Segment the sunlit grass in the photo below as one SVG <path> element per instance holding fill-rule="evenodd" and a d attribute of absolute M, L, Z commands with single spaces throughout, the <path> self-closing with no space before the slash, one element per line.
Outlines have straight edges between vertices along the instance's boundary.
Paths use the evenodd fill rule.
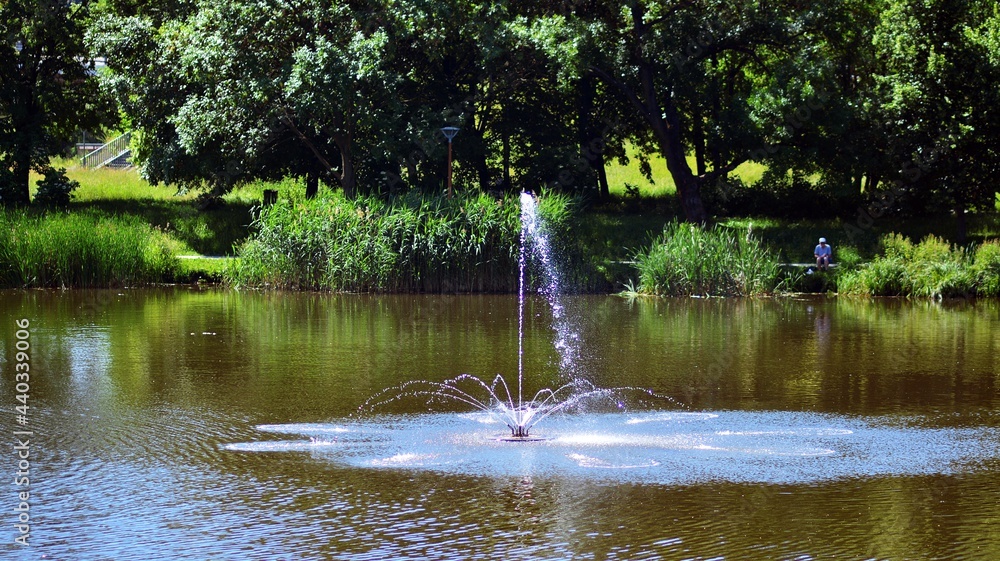
<path fill-rule="evenodd" d="M 650 155 L 649 159 L 653 182 L 649 181 L 641 172 L 638 148 L 630 144 L 626 148 L 629 163 L 623 164 L 614 158 L 605 163 L 610 192 L 614 195 L 625 196 L 627 185 L 637 188 L 640 196 L 650 198 L 666 197 L 675 194 L 676 186 L 667 168 L 665 159 L 659 154 Z M 760 180 L 767 168 L 764 164 L 748 161 L 737 167 L 732 173 L 732 177 L 737 177 L 746 185 L 751 185 Z M 692 170 L 696 170 L 696 160 L 693 154 L 687 157 L 688 164 Z"/>
<path fill-rule="evenodd" d="M 0 211 L 0 287 L 80 287 L 125 286 L 160 282 L 173 277 L 177 269 L 177 243 L 168 236 L 134 216 L 113 216 L 59 212 L 44 212 L 23 209 Z"/>
<path fill-rule="evenodd" d="M 622 196 L 626 194 L 626 185 L 638 188 L 640 195 L 647 197 L 658 197 L 672 195 L 677 190 L 666 166 L 665 160 L 660 155 L 654 155 L 649 158 L 653 181 L 651 182 L 641 174 L 638 148 L 630 144 L 625 147 L 629 162 L 624 165 L 614 158 L 606 162 L 606 171 L 610 193 L 614 195 Z"/>

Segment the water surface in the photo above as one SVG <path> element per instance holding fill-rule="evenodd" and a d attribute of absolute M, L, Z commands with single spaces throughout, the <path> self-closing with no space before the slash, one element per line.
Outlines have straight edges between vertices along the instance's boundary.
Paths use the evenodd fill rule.
<path fill-rule="evenodd" d="M 970 304 L 832 299 L 635 301 L 611 297 L 567 298 L 565 316 L 576 329 L 576 371 L 601 387 L 640 386 L 672 399 L 625 399 L 541 422 L 539 443 L 498 443 L 506 429 L 464 405 L 403 399 L 360 415 L 358 409 L 373 393 L 415 379 L 442 381 L 465 372 L 486 378 L 517 375 L 517 298 L 505 296 L 354 296 L 246 293 L 181 288 L 160 290 L 3 292 L 3 399 L 13 408 L 13 319 L 31 319 L 32 547 L 14 547 L 14 485 L 0 504 L 8 505 L 4 559 L 478 559 L 885 558 L 1000 559 L 1000 459 L 998 375 L 1000 308 L 994 301 Z M 525 385 L 530 392 L 566 381 L 547 303 L 529 298 L 525 326 Z M 0 430 L 9 435 L 17 428 L 11 414 L 0 418 Z M 17 459 L 9 453 L 1 465 L 12 476 Z"/>

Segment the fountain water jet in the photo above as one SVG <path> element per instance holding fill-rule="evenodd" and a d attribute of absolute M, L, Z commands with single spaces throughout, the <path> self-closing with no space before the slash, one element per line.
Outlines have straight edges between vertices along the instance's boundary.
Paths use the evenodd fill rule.
<path fill-rule="evenodd" d="M 547 230 L 533 195 L 527 192 L 520 195 L 521 213 L 518 296 L 518 368 L 516 394 L 499 373 L 490 384 L 471 374 L 465 374 L 440 382 L 414 380 L 384 390 L 372 396 L 358 410 L 370 410 L 397 400 L 414 397 L 426 398 L 429 403 L 438 400 L 464 403 L 472 406 L 507 426 L 511 432 L 510 436 L 499 440 L 520 442 L 544 440 L 531 434 L 531 429 L 538 423 L 552 414 L 569 410 L 583 402 L 598 399 L 612 399 L 618 408 L 623 407 L 619 396 L 625 392 L 637 392 L 656 397 L 650 390 L 639 388 L 599 388 L 576 375 L 574 371 L 579 355 L 577 348 L 578 336 L 565 316 L 565 311 L 559 299 L 561 291 L 561 279 L 553 257 Z M 550 305 L 556 337 L 556 348 L 560 355 L 560 372 L 570 380 L 554 389 L 544 387 L 526 400 L 524 394 L 524 339 L 525 321 L 524 314 L 528 284 L 528 273 L 533 257 L 539 266 L 542 285 L 539 291 Z"/>

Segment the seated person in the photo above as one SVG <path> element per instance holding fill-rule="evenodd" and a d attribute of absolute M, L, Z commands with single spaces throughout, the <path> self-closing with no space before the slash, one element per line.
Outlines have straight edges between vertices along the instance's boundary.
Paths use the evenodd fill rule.
<path fill-rule="evenodd" d="M 828 270 L 831 261 L 832 253 L 832 248 L 826 242 L 825 238 L 821 237 L 819 240 L 819 245 L 816 246 L 814 250 L 814 256 L 816 259 L 817 269 L 825 271 Z"/>

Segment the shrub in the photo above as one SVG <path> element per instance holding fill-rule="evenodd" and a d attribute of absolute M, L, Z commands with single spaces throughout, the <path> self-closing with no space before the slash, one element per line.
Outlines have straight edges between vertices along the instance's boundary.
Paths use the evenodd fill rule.
<path fill-rule="evenodd" d="M 863 294 L 877 296 L 908 296 L 944 298 L 997 295 L 998 275 L 1000 271 L 1000 242 L 992 241 L 983 244 L 973 252 L 953 246 L 941 238 L 931 235 L 915 245 L 908 239 L 898 234 L 890 234 L 882 239 L 883 254 L 878 256 L 868 265 L 841 275 L 838 283 L 839 291 L 846 294 Z"/>
<path fill-rule="evenodd" d="M 59 169 L 47 167 L 42 171 L 43 177 L 37 184 L 37 189 L 34 199 L 34 203 L 46 207 L 67 207 L 73 197 L 72 192 L 80 186 L 78 182 L 68 178 L 65 173 L 65 169 Z"/>
<path fill-rule="evenodd" d="M 837 264 L 840 271 L 857 269 L 862 262 L 862 258 L 859 251 L 853 246 L 846 245 L 838 248 L 834 257 L 834 262 Z"/>
<path fill-rule="evenodd" d="M 988 296 L 995 297 L 1000 296 L 1000 240 L 989 240 L 980 245 L 974 252 L 972 270 L 977 286 L 977 293 L 982 296 Z"/>

